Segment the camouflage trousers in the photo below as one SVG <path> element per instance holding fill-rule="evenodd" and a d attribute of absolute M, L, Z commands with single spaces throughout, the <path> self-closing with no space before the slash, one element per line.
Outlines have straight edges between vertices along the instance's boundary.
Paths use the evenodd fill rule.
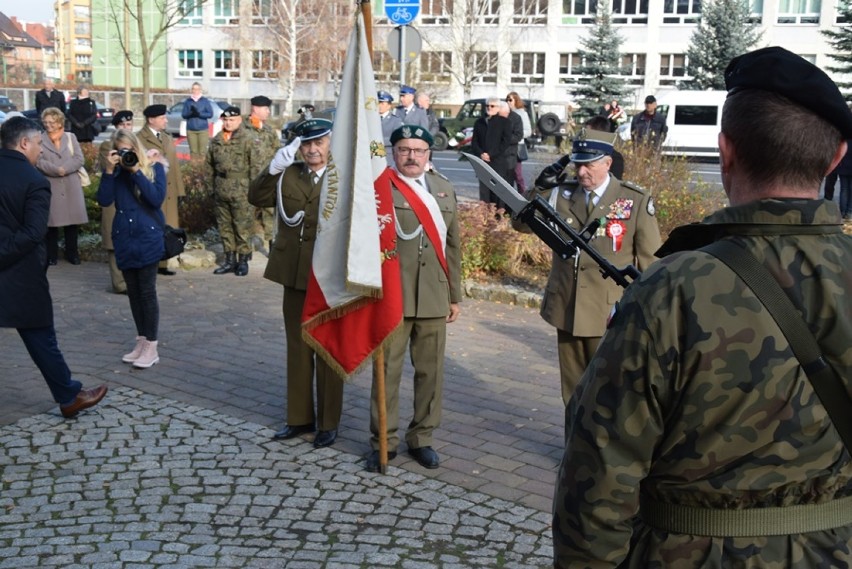
<path fill-rule="evenodd" d="M 264 238 L 264 246 L 268 243 L 273 240 L 274 236 L 275 208 L 261 208 L 255 208 L 257 223 L 257 228 L 256 233 Z"/>
<path fill-rule="evenodd" d="M 254 232 L 254 207 L 249 204 L 245 193 L 216 194 L 214 209 L 219 232 L 223 245 L 224 252 L 233 252 L 246 255 L 252 253 L 251 238 Z"/>

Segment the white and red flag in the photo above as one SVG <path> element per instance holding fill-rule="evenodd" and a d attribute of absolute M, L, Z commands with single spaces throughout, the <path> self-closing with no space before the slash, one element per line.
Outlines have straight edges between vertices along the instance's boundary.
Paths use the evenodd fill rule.
<path fill-rule="evenodd" d="M 332 133 L 330 158 L 321 197 L 319 223 L 302 319 L 303 338 L 346 381 L 381 347 L 402 321 L 402 297 L 393 205 L 390 184 L 375 184 L 387 167 L 381 124 L 377 108 L 377 93 L 362 12 L 358 10 L 348 49 Z"/>

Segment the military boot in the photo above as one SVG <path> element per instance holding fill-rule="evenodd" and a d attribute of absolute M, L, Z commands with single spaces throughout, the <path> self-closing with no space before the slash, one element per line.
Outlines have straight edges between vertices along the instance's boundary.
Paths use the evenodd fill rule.
<path fill-rule="evenodd" d="M 235 268 L 234 272 L 236 276 L 246 276 L 249 271 L 249 267 L 248 262 L 250 258 L 250 254 L 240 254 L 238 263 Z"/>
<path fill-rule="evenodd" d="M 216 269 L 214 270 L 214 274 L 226 274 L 232 272 L 234 272 L 237 267 L 236 258 L 236 254 L 233 252 L 226 252 L 223 263 Z"/>

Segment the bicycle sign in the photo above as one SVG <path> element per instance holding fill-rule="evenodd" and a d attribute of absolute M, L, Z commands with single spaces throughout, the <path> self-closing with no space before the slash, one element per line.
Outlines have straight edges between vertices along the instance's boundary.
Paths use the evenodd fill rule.
<path fill-rule="evenodd" d="M 412 22 L 420 12 L 420 0 L 386 0 L 384 7 L 386 15 L 390 22 L 397 25 L 406 25 Z"/>

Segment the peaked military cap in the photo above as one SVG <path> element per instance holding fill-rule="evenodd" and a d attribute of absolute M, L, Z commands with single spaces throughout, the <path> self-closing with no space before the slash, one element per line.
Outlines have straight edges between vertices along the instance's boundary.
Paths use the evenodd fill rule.
<path fill-rule="evenodd" d="M 241 116 L 241 112 L 239 107 L 233 106 L 229 106 L 221 113 L 220 118 L 231 117 Z"/>
<path fill-rule="evenodd" d="M 816 114 L 837 128 L 845 139 L 852 138 L 852 114 L 837 86 L 821 69 L 799 56 L 783 48 L 775 46 L 750 52 L 732 59 L 725 71 L 725 82 L 729 96 L 742 89 L 759 89 L 779 94 Z"/>
<path fill-rule="evenodd" d="M 293 132 L 300 137 L 303 142 L 323 137 L 327 135 L 331 132 L 333 124 L 333 118 L 330 114 L 325 112 L 313 113 L 306 110 L 293 127 Z"/>
<path fill-rule="evenodd" d="M 399 140 L 406 139 L 417 139 L 425 141 L 431 147 L 433 143 L 433 137 L 427 129 L 417 125 L 408 125 L 406 124 L 394 130 L 390 137 L 391 144 L 396 144 Z"/>
<path fill-rule="evenodd" d="M 379 90 L 377 94 L 377 98 L 379 102 L 385 102 L 392 103 L 394 100 L 393 96 L 388 92 L 383 90 Z"/>
<path fill-rule="evenodd" d="M 410 94 L 413 95 L 416 93 L 416 89 L 410 86 L 406 85 L 402 85 L 400 88 L 400 95 L 406 94 Z"/>
<path fill-rule="evenodd" d="M 166 114 L 167 110 L 166 105 L 162 104 L 154 104 L 146 107 L 143 111 L 143 115 L 148 118 L 158 117 Z"/>
<path fill-rule="evenodd" d="M 267 107 L 271 106 L 272 102 L 268 97 L 261 95 L 250 98 L 250 104 L 253 106 L 263 107 L 263 106 Z"/>
<path fill-rule="evenodd" d="M 583 128 L 574 139 L 570 159 L 572 162 L 582 164 L 596 161 L 606 156 L 612 155 L 616 134 L 614 133 Z"/>
<path fill-rule="evenodd" d="M 134 117 L 133 112 L 129 110 L 120 110 L 114 114 L 111 122 L 113 126 L 116 126 L 122 122 L 128 120 L 132 121 Z"/>

